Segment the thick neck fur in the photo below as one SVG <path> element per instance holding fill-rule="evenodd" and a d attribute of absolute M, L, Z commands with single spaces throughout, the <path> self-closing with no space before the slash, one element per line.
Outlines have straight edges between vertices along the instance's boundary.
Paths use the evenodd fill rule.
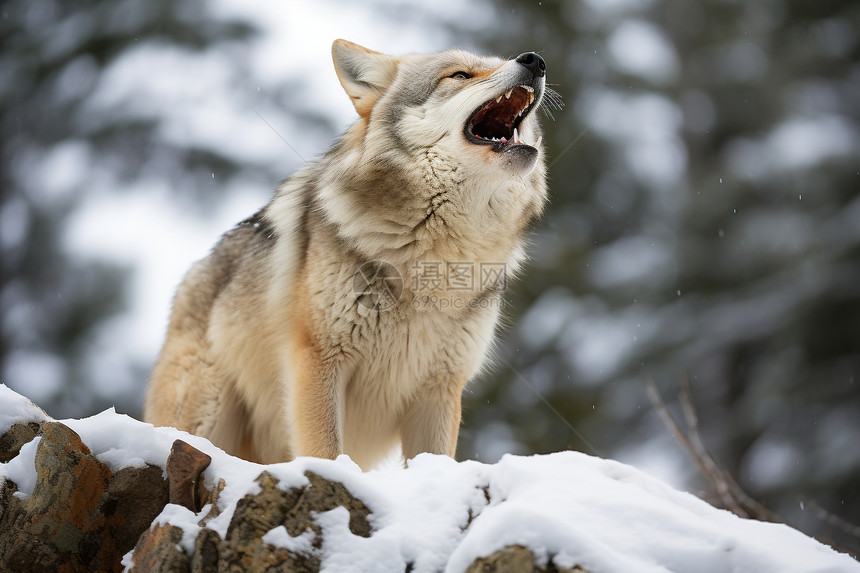
<path fill-rule="evenodd" d="M 397 145 L 385 131 L 384 126 L 374 129 L 368 120 L 359 120 L 320 162 L 308 168 L 313 174 L 320 208 L 343 240 L 369 260 L 383 260 L 399 266 L 417 260 L 505 262 L 515 267 L 522 257 L 522 237 L 529 222 L 540 213 L 545 195 L 544 170 L 542 163 L 526 177 L 513 176 L 492 165 L 473 166 L 466 163 L 452 151 L 431 142 L 426 146 L 407 148 Z"/>

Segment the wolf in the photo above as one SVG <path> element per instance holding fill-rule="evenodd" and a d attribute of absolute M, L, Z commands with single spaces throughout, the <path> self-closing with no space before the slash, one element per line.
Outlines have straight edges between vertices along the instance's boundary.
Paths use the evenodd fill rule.
<path fill-rule="evenodd" d="M 297 456 L 333 458 L 345 453 L 366 470 L 400 446 L 406 461 L 424 451 L 454 457 L 459 430 L 463 389 L 485 364 L 500 314 L 504 286 L 523 264 L 529 227 L 542 213 L 548 194 L 540 125 L 535 115 L 546 94 L 546 65 L 542 57 L 530 51 L 508 60 L 453 50 L 427 55 L 386 55 L 341 39 L 331 46 L 335 72 L 359 117 L 323 156 L 283 182 L 267 205 L 223 235 L 210 254 L 192 267 L 175 294 L 165 342 L 154 367 L 146 394 L 143 419 L 155 425 L 172 426 L 207 438 L 227 452 L 261 464 L 288 461 Z M 451 270 L 482 269 L 486 266 L 500 271 L 488 278 Z"/>

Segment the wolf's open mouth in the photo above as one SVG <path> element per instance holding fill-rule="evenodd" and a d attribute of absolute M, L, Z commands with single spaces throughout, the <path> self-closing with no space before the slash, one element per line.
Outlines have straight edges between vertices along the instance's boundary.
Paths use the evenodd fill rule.
<path fill-rule="evenodd" d="M 469 141 L 476 144 L 494 145 L 494 151 L 500 151 L 509 144 L 525 144 L 519 140 L 518 126 L 531 110 L 535 101 L 534 89 L 530 86 L 522 85 L 509 90 L 496 98 L 485 103 L 474 112 L 467 123 L 464 132 Z M 535 146 L 539 145 L 538 141 Z"/>

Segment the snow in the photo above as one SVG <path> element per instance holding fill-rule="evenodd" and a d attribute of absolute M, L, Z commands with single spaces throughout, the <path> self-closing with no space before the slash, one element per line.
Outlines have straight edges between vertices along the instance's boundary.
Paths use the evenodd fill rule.
<path fill-rule="evenodd" d="M 42 410 L 31 401 L 19 395 L 4 384 L 0 384 L 0 435 L 4 434 L 16 423 L 38 422 L 46 419 L 50 419 Z"/>
<path fill-rule="evenodd" d="M 183 536 L 178 545 L 189 555 L 193 552 L 195 539 L 202 528 L 196 522 L 203 516 L 198 516 L 190 510 L 182 506 L 174 504 L 167 504 L 164 509 L 154 521 L 154 525 L 163 525 L 173 523 L 182 523 Z"/>
<path fill-rule="evenodd" d="M 5 477 L 16 483 L 18 487 L 18 491 L 12 494 L 19 498 L 25 499 L 32 495 L 36 482 L 36 475 L 33 469 L 35 465 L 35 457 L 40 437 L 37 437 L 26 444 L 22 446 L 18 456 L 3 465 L 6 466 L 0 474 Z"/>
<path fill-rule="evenodd" d="M 320 555 L 323 571 L 370 570 L 400 572 L 411 562 L 413 571 L 463 571 L 476 559 L 513 544 L 529 546 L 543 565 L 550 560 L 558 567 L 580 565 L 593 573 L 634 572 L 747 572 L 766 573 L 859 572 L 860 564 L 784 525 L 745 520 L 676 489 L 628 465 L 573 452 L 528 457 L 506 456 L 493 465 L 422 454 L 403 467 L 364 472 L 345 455 L 335 460 L 300 458 L 290 463 L 263 466 L 233 458 L 205 440 L 171 428 L 157 428 L 109 410 L 88 418 L 61 421 L 78 433 L 94 454 L 114 468 L 148 462 L 164 467 L 171 443 L 180 438 L 213 457 L 204 477 L 207 488 L 223 477 L 227 485 L 219 497 L 222 513 L 206 525 L 224 536 L 238 499 L 260 490 L 254 479 L 266 468 L 284 489 L 307 485 L 306 470 L 343 484 L 373 512 L 368 516 L 374 532 L 368 539 L 351 534 L 347 509 L 341 507 L 315 515 L 324 537 Z M 34 458 L 39 437 L 23 447 L 18 457 L 0 466 L 0 476 L 16 481 L 20 497 L 31 495 L 35 482 Z M 29 400 L 0 385 L 0 426 L 47 418 Z M 213 508 L 207 506 L 198 514 L 169 503 L 155 521 L 181 527 L 185 533 L 179 545 L 190 554 L 199 528 L 198 521 Z M 281 525 L 264 534 L 264 542 L 298 552 L 312 551 L 310 532 L 292 538 Z"/>
<path fill-rule="evenodd" d="M 285 526 L 283 525 L 274 528 L 262 536 L 262 541 L 273 546 L 282 548 L 297 553 L 310 553 L 313 549 L 313 539 L 314 535 L 312 531 L 308 530 L 297 536 L 293 537 L 288 533 Z"/>

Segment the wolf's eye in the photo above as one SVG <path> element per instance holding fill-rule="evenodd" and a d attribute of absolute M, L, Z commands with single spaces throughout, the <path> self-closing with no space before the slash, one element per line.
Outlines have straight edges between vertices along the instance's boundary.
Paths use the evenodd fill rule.
<path fill-rule="evenodd" d="M 447 77 L 454 79 L 462 80 L 465 79 L 469 79 L 473 76 L 472 75 L 466 72 L 462 71 L 459 71 Z"/>

